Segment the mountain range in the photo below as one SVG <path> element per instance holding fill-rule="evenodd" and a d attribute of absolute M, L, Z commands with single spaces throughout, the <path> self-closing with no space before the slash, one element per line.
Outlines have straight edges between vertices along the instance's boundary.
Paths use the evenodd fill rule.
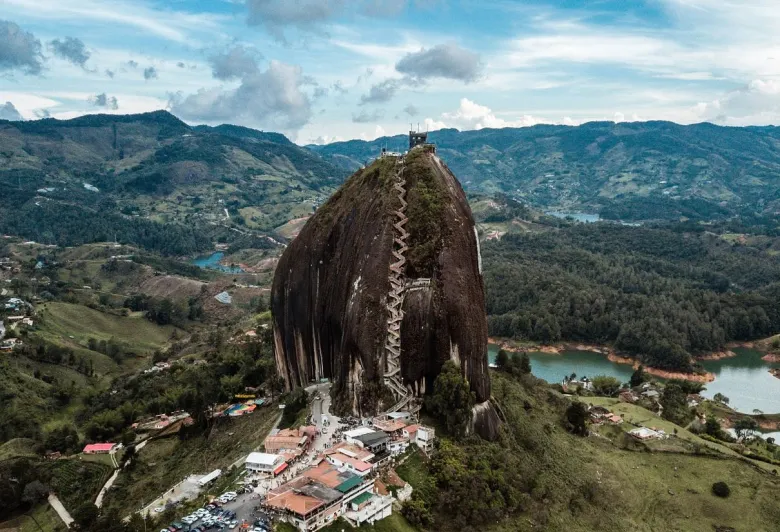
<path fill-rule="evenodd" d="M 302 147 L 280 134 L 231 125 L 191 127 L 164 110 L 136 115 L 89 115 L 70 120 L 0 121 L 0 231 L 49 244 L 70 245 L 113 239 L 170 254 L 182 255 L 212 249 L 214 241 L 231 242 L 244 237 L 270 237 L 278 241 L 296 230 L 350 173 L 374 159 L 383 147 L 403 152 L 408 144 L 406 135 Z M 780 129 L 773 127 L 723 127 L 705 123 L 685 126 L 667 122 L 594 122 L 576 126 L 539 125 L 531 127 L 460 131 L 449 128 L 429 133 L 429 139 L 471 196 L 501 194 L 542 211 L 599 213 L 603 218 L 625 220 L 721 220 L 740 215 L 776 215 L 780 208 Z"/>
<path fill-rule="evenodd" d="M 780 209 L 780 127 L 723 127 L 707 123 L 684 126 L 669 122 L 654 121 L 628 123 L 592 122 L 577 126 L 539 125 L 531 127 L 462 131 L 447 129 L 430 132 L 427 139 L 438 145 L 438 151 L 469 192 L 505 193 L 541 209 L 600 213 L 602 217 L 639 220 L 651 219 L 710 218 L 744 212 L 772 213 Z M 351 170 L 359 167 L 385 147 L 390 150 L 405 149 L 406 136 L 398 135 L 369 141 L 354 140 L 319 146 L 307 146 L 333 164 Z"/>
<path fill-rule="evenodd" d="M 0 200 L 0 230 L 44 243 L 67 245 L 114 238 L 169 253 L 182 254 L 211 248 L 213 240 L 230 241 L 242 235 L 268 234 L 293 218 L 307 216 L 344 179 L 346 172 L 277 133 L 268 133 L 232 125 L 191 127 L 165 111 L 135 115 L 92 115 L 64 121 L 52 119 L 24 122 L 0 121 L 0 184 L 6 192 Z"/>

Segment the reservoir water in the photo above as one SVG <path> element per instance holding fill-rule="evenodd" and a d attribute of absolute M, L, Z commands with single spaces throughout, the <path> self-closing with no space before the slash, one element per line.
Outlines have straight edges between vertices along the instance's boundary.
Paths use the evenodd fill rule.
<path fill-rule="evenodd" d="M 564 219 L 571 218 L 579 222 L 587 223 L 591 223 L 600 221 L 600 217 L 599 214 L 578 213 L 574 213 L 554 211 L 550 211 L 545 213 L 554 217 Z"/>
<path fill-rule="evenodd" d="M 716 380 L 707 384 L 707 389 L 702 395 L 710 399 L 717 393 L 721 393 L 730 399 L 730 406 L 741 412 L 752 413 L 755 408 L 765 413 L 780 413 L 780 379 L 772 376 L 768 371 L 771 367 L 780 367 L 780 364 L 771 364 L 761 360 L 762 353 L 754 350 L 738 348 L 733 350 L 739 356 L 721 360 L 701 362 L 706 370 L 715 374 Z"/>
<path fill-rule="evenodd" d="M 772 367 L 780 367 L 780 364 L 770 364 L 761 360 L 762 353 L 748 349 L 733 349 L 739 356 L 715 361 L 706 361 L 702 363 L 706 370 L 715 374 L 716 380 L 707 384 L 703 395 L 710 399 L 717 393 L 721 393 L 730 399 L 730 406 L 740 412 L 752 413 L 755 408 L 765 413 L 780 413 L 780 379 L 774 377 L 767 371 Z M 558 355 L 543 353 L 529 353 L 533 375 L 551 383 L 560 382 L 564 376 L 576 373 L 578 377 L 601 375 L 613 376 L 625 382 L 629 380 L 633 370 L 629 365 L 613 363 L 604 356 L 598 353 L 583 351 L 567 351 Z M 489 343 L 488 350 L 489 363 L 493 363 L 499 346 Z"/>
<path fill-rule="evenodd" d="M 192 264 L 205 269 L 219 270 L 225 273 L 241 273 L 244 271 L 239 267 L 231 267 L 222 265 L 220 262 L 224 256 L 224 252 L 216 252 L 210 255 L 198 257 L 192 260 Z"/>

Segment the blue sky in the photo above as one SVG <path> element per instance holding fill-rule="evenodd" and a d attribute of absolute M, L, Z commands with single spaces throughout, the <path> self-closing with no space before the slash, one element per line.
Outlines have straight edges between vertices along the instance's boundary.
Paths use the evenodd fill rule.
<path fill-rule="evenodd" d="M 0 0 L 0 117 L 32 119 L 43 116 L 66 118 L 93 112 L 128 113 L 167 109 L 190 123 L 232 123 L 282 132 L 301 144 L 402 133 L 411 121 L 432 129 L 522 126 L 540 123 L 578 124 L 590 120 L 671 120 L 682 123 L 706 121 L 730 125 L 780 124 L 780 8 L 775 0 L 566 0 L 562 1 L 392 0 Z"/>

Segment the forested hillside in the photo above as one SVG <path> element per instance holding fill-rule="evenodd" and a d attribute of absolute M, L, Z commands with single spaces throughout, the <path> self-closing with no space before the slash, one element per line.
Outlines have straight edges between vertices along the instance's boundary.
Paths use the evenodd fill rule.
<path fill-rule="evenodd" d="M 581 224 L 540 234 L 509 234 L 499 241 L 486 243 L 483 248 L 490 334 L 549 343 L 564 340 L 612 344 L 617 350 L 640 356 L 645 364 L 666 369 L 690 371 L 695 367 L 690 355 L 719 350 L 729 341 L 757 339 L 780 331 L 780 268 L 775 239 L 764 237 L 744 243 L 706 232 L 685 232 L 662 228 L 629 227 L 610 224 Z"/>
<path fill-rule="evenodd" d="M 232 126 L 191 128 L 165 111 L 137 115 L 92 115 L 64 121 L 51 119 L 23 122 L 0 122 L 0 186 L 5 191 L 0 200 L 0 231 L 48 244 L 71 245 L 113 239 L 169 254 L 184 254 L 210 249 L 214 240 L 232 241 L 244 234 L 273 235 L 275 228 L 294 218 L 309 215 L 343 178 L 346 172 L 323 161 L 319 156 L 295 145 L 282 135 Z"/>
<path fill-rule="evenodd" d="M 428 139 L 438 144 L 438 151 L 467 190 L 492 193 L 503 191 L 543 209 L 582 210 L 601 213 L 603 217 L 622 220 L 695 218 L 710 219 L 746 212 L 775 212 L 780 206 L 780 129 L 773 127 L 722 127 L 707 123 L 684 126 L 668 122 L 639 122 L 631 123 L 591 122 L 576 127 L 544 125 L 522 128 L 487 129 L 460 132 L 452 128 L 431 132 Z M 354 170 L 385 146 L 392 150 L 406 146 L 406 136 L 380 137 L 372 142 L 355 140 L 310 147 L 335 164 Z"/>

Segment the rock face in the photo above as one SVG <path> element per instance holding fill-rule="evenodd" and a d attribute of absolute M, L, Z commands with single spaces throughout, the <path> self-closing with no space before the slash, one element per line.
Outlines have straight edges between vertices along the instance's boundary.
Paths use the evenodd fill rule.
<path fill-rule="evenodd" d="M 335 410 L 368 416 L 398 406 L 399 392 L 395 383 L 400 382 L 408 395 L 418 397 L 432 390 L 433 382 L 445 361 L 452 360 L 459 365 L 481 405 L 475 409 L 476 428 L 482 433 L 491 433 L 479 425 L 495 425 L 497 417 L 489 404 L 490 384 L 487 363 L 487 327 L 478 240 L 471 212 L 459 182 L 427 145 L 413 149 L 404 157 L 386 156 L 354 174 L 316 213 L 282 255 L 275 273 L 272 295 L 276 363 L 288 389 L 324 378 L 332 379 Z M 393 379 L 385 376 L 394 372 L 392 351 L 387 348 L 394 308 L 400 308 L 400 370 Z M 393 278 L 390 265 L 401 263 L 402 299 L 394 306 L 393 287 L 400 277 Z"/>

